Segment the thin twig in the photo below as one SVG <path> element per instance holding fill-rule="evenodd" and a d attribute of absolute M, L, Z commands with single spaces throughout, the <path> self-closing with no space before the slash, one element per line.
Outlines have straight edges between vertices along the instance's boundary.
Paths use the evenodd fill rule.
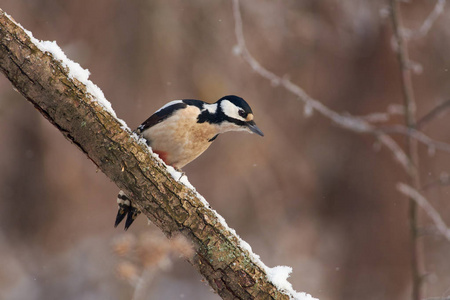
<path fill-rule="evenodd" d="M 283 78 L 268 70 L 264 67 L 252 56 L 247 47 L 243 31 L 243 25 L 241 13 L 239 5 L 239 0 L 233 0 L 233 13 L 235 21 L 235 32 L 237 44 L 234 48 L 234 52 L 242 57 L 257 74 L 270 81 L 273 86 L 281 86 L 293 94 L 309 108 L 317 111 L 323 116 L 329 119 L 337 125 L 348 130 L 359 133 L 368 133 L 376 135 L 381 143 L 393 152 L 395 158 L 407 172 L 411 172 L 411 165 L 406 154 L 396 142 L 391 138 L 386 136 L 384 132 L 370 123 L 376 119 L 375 121 L 383 121 L 387 119 L 389 115 L 398 114 L 398 109 L 392 112 L 372 114 L 365 116 L 354 116 L 347 114 L 341 114 L 334 111 L 310 96 L 299 86 L 290 81 L 288 78 Z M 435 141 L 424 134 L 417 131 L 399 130 L 395 133 L 407 134 L 429 147 L 448 152 L 450 152 L 450 145 L 439 141 Z"/>
<path fill-rule="evenodd" d="M 242 57 L 257 74 L 268 80 L 275 86 L 279 85 L 298 97 L 304 104 L 307 107 L 315 110 L 325 117 L 329 119 L 339 126 L 348 130 L 359 133 L 369 133 L 374 134 L 379 138 L 380 142 L 393 152 L 394 156 L 406 171 L 410 168 L 407 156 L 398 144 L 391 138 L 379 131 L 372 125 L 363 119 L 349 115 L 340 114 L 332 110 L 317 100 L 308 95 L 301 87 L 293 83 L 287 78 L 283 78 L 268 70 L 261 65 L 251 54 L 247 48 L 243 32 L 243 26 L 241 13 L 239 5 L 239 0 L 233 0 L 233 11 L 235 22 L 235 32 L 237 44 L 234 48 L 234 52 Z"/>
<path fill-rule="evenodd" d="M 434 140 L 422 132 L 417 130 L 413 128 L 409 128 L 403 125 L 391 125 L 389 126 L 381 126 L 376 128 L 381 132 L 388 134 L 400 134 L 410 138 L 412 138 L 420 142 L 425 145 L 431 149 L 436 150 L 440 150 L 445 152 L 450 153 L 450 144 L 443 142 Z"/>
<path fill-rule="evenodd" d="M 399 11 L 398 0 L 391 0 L 391 14 L 394 30 L 394 37 L 395 35 L 397 57 L 399 61 L 401 74 L 402 86 L 402 90 L 404 98 L 405 111 L 406 123 L 408 127 L 414 127 L 415 125 L 416 104 L 415 104 L 412 80 L 411 75 L 411 71 L 409 63 L 409 55 L 405 40 L 402 34 L 402 23 Z"/>
<path fill-rule="evenodd" d="M 423 185 L 421 189 L 423 191 L 425 191 L 436 186 L 446 186 L 450 185 L 450 175 L 446 172 L 442 172 L 439 177 L 438 179 L 435 179 Z"/>
<path fill-rule="evenodd" d="M 422 24 L 418 30 L 409 32 L 408 34 L 404 35 L 405 38 L 410 39 L 416 39 L 421 38 L 427 35 L 433 25 L 441 14 L 443 13 L 446 2 L 446 0 L 437 0 L 435 5 L 432 11 L 427 17 Z"/>
<path fill-rule="evenodd" d="M 381 143 L 391 151 L 394 157 L 395 161 L 396 161 L 407 171 L 410 165 L 408 156 L 406 154 L 401 148 L 398 144 L 398 143 L 393 140 L 393 138 L 388 135 L 384 134 L 380 134 L 377 136 L 380 143 Z"/>
<path fill-rule="evenodd" d="M 398 0 L 390 0 L 391 16 L 396 44 L 396 50 L 399 63 L 401 78 L 401 85 L 403 94 L 405 110 L 405 123 L 409 130 L 414 129 L 416 124 L 416 109 L 408 49 L 402 31 L 403 29 Z M 412 281 L 412 300 L 420 300 L 422 297 L 422 285 L 423 263 L 422 255 L 420 245 L 418 238 L 418 209 L 417 204 L 410 196 L 409 203 L 409 222 L 411 237 L 411 259 Z M 406 136 L 407 147 L 407 151 L 410 163 L 410 168 L 408 174 L 408 178 L 411 185 L 416 189 L 420 189 L 420 178 L 418 170 L 419 164 L 417 141 L 409 136 Z"/>
<path fill-rule="evenodd" d="M 398 183 L 396 187 L 401 193 L 407 196 L 415 201 L 427 214 L 431 219 L 442 236 L 446 238 L 450 242 L 450 229 L 443 220 L 441 216 L 425 197 L 421 195 L 418 191 L 409 185 L 404 183 Z"/>
<path fill-rule="evenodd" d="M 450 108 L 450 99 L 439 104 L 424 116 L 419 120 L 417 121 L 416 125 L 416 129 L 422 129 L 427 126 L 429 122 L 446 113 L 448 113 L 448 108 Z"/>
<path fill-rule="evenodd" d="M 246 62 L 250 65 L 253 70 L 261 76 L 267 79 L 275 86 L 281 85 L 286 89 L 297 96 L 304 104 L 317 111 L 339 125 L 345 128 L 358 132 L 367 132 L 373 130 L 373 127 L 367 122 L 359 118 L 351 116 L 344 116 L 332 110 L 317 100 L 314 99 L 310 96 L 299 86 L 293 83 L 287 78 L 283 78 L 264 68 L 251 54 L 246 46 L 246 44 L 243 32 L 242 18 L 239 6 L 239 0 L 233 0 L 233 10 L 235 22 L 235 33 L 238 42 L 234 49 L 235 53 L 240 54 Z"/>
<path fill-rule="evenodd" d="M 391 116 L 398 115 L 404 115 L 404 110 L 403 105 L 394 104 L 390 104 L 386 112 L 379 112 L 371 113 L 366 115 L 362 115 L 356 116 L 371 123 L 377 123 L 386 122 L 390 120 Z"/>
<path fill-rule="evenodd" d="M 450 152 L 450 144 L 435 141 L 416 129 L 415 114 L 416 110 L 411 75 L 411 65 L 403 35 L 401 22 L 396 1 L 391 0 L 392 15 L 402 78 L 402 88 L 405 100 L 404 113 L 406 120 L 406 126 L 393 127 L 393 132 L 407 135 L 408 147 L 408 154 L 385 132 L 374 126 L 369 122 L 383 122 L 389 120 L 389 114 L 383 113 L 373 114 L 366 116 L 357 117 L 346 114 L 339 114 L 310 96 L 299 86 L 293 83 L 287 78 L 279 76 L 265 68 L 253 57 L 247 48 L 243 32 L 243 23 L 238 0 L 232 0 L 235 23 L 235 32 L 237 43 L 233 50 L 235 54 L 240 55 L 243 59 L 257 74 L 270 81 L 273 86 L 281 86 L 298 97 L 309 111 L 315 110 L 339 126 L 348 130 L 359 133 L 370 133 L 375 135 L 383 145 L 393 153 L 396 160 L 405 170 L 415 186 L 420 187 L 420 180 L 417 169 L 418 165 L 417 145 L 416 140 L 432 148 Z M 413 294 L 413 300 L 420 300 L 421 262 L 417 241 L 418 230 L 417 225 L 417 204 L 410 198 L 410 225 L 412 236 L 412 254 L 413 282 L 414 289 Z M 425 21 L 420 30 L 421 34 L 426 34 L 443 9 L 442 0 L 439 1 L 432 13 Z M 425 119 L 421 125 L 434 118 L 437 113 Z"/>
<path fill-rule="evenodd" d="M 257 74 L 270 81 L 273 86 L 281 86 L 298 97 L 309 111 L 316 110 L 323 116 L 329 119 L 339 126 L 348 130 L 359 133 L 371 133 L 378 137 L 381 143 L 393 153 L 396 160 L 405 170 L 416 188 L 420 186 L 420 180 L 417 169 L 418 165 L 417 145 L 416 141 L 423 143 L 429 147 L 449 152 L 450 145 L 442 142 L 436 142 L 421 132 L 415 129 L 416 124 L 415 115 L 416 110 L 411 75 L 411 64 L 403 35 L 401 22 L 396 1 L 391 0 L 392 16 L 393 21 L 402 78 L 402 90 L 405 98 L 404 113 L 406 120 L 406 126 L 393 127 L 393 131 L 406 135 L 408 143 L 408 156 L 391 137 L 377 127 L 373 126 L 370 122 L 382 122 L 387 120 L 389 116 L 383 113 L 360 117 L 340 114 L 332 110 L 317 100 L 308 95 L 303 89 L 286 78 L 278 76 L 261 65 L 251 54 L 247 48 L 243 32 L 242 18 L 239 6 L 239 0 L 233 0 L 233 11 L 235 22 L 235 32 L 237 44 L 234 48 L 234 53 L 241 56 L 244 60 Z M 410 198 L 410 224 L 412 239 L 412 250 L 413 296 L 414 300 L 420 299 L 420 292 L 422 263 L 417 241 L 418 234 L 417 217 L 417 204 Z M 442 10 L 441 6 L 437 6 L 433 12 L 427 19 L 421 28 L 423 34 L 427 33 Z M 435 113 L 426 118 L 423 124 L 438 115 Z"/>

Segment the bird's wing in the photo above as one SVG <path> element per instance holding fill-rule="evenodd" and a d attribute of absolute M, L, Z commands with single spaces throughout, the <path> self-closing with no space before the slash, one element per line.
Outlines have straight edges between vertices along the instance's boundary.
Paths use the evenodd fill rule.
<path fill-rule="evenodd" d="M 183 108 L 187 107 L 187 104 L 182 101 L 180 101 L 167 106 L 165 106 L 156 112 L 145 121 L 137 128 L 136 132 L 139 134 L 146 130 L 147 129 L 161 122 L 169 117 L 176 111 Z"/>

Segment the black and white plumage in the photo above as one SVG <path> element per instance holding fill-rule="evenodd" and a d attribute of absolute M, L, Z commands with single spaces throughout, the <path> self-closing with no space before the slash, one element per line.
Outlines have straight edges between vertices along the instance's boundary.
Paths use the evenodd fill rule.
<path fill-rule="evenodd" d="M 245 100 L 237 96 L 231 95 L 220 98 L 216 103 L 208 103 L 198 100 L 187 99 L 183 100 L 176 100 L 168 103 L 158 110 L 137 128 L 136 133 L 144 138 L 155 153 L 167 164 L 179 170 L 202 154 L 220 134 L 230 131 L 245 131 L 263 136 L 262 131 L 258 128 L 253 120 L 253 112 Z M 141 212 L 132 204 L 134 203 L 120 190 L 117 200 L 119 208 L 115 223 L 115 227 L 127 216 L 125 227 L 126 230 Z"/>

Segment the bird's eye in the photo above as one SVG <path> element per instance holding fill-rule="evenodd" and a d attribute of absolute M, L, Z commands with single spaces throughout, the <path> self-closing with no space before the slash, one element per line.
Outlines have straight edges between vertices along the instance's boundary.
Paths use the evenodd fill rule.
<path fill-rule="evenodd" d="M 239 110 L 238 112 L 239 116 L 243 117 L 241 118 L 246 118 L 248 114 L 243 110 Z"/>

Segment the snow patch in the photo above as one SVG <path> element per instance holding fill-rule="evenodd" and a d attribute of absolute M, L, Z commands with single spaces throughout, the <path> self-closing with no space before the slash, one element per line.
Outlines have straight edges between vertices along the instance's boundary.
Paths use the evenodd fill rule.
<path fill-rule="evenodd" d="M 287 281 L 287 279 L 290 275 L 292 272 L 292 268 L 287 266 L 277 266 L 272 268 L 268 268 L 267 272 L 267 276 L 272 283 L 273 283 L 284 290 L 288 290 L 292 288 L 291 284 Z"/>
<path fill-rule="evenodd" d="M 240 247 L 247 252 L 251 260 L 262 269 L 263 269 L 267 276 L 267 279 L 275 285 L 279 290 L 288 295 L 290 299 L 297 300 L 319 300 L 306 293 L 302 292 L 298 292 L 293 289 L 292 284 L 288 282 L 288 278 L 292 272 L 292 268 L 288 266 L 277 266 L 273 268 L 268 267 L 261 261 L 260 256 L 253 252 L 251 246 L 247 242 L 240 238 L 234 229 L 229 227 L 224 218 L 216 211 L 212 209 L 204 197 L 200 195 L 190 183 L 186 175 L 176 170 L 172 166 L 167 166 L 167 169 L 173 178 L 178 182 L 182 183 L 188 188 L 192 190 L 205 206 L 209 208 L 216 216 L 221 225 L 237 238 Z"/>
<path fill-rule="evenodd" d="M 308 294 L 301 292 L 296 292 L 292 287 L 291 283 L 288 282 L 287 279 L 292 272 L 292 268 L 288 266 L 278 266 L 266 269 L 267 278 L 280 290 L 284 292 L 289 295 L 290 299 L 301 300 L 312 300 L 317 299 Z"/>
<path fill-rule="evenodd" d="M 168 166 L 166 165 L 169 173 L 172 177 L 174 179 L 178 182 L 184 185 L 188 188 L 195 193 L 196 197 L 207 207 L 211 209 L 210 205 L 202 195 L 198 193 L 195 187 L 190 183 L 186 174 L 178 171 L 174 168 L 172 166 Z M 219 216 L 217 212 L 213 210 L 214 213 L 219 217 Z M 220 218 L 224 219 L 221 216 L 220 217 Z"/>
<path fill-rule="evenodd" d="M 263 269 L 267 275 L 267 279 L 271 282 L 281 291 L 288 295 L 290 299 L 297 300 L 311 300 L 318 299 L 313 297 L 309 294 L 302 292 L 298 292 L 294 290 L 291 283 L 287 280 L 292 272 L 292 267 L 286 266 L 278 266 L 271 268 L 265 265 L 261 260 L 259 256 L 253 252 L 251 246 L 246 242 L 240 238 L 236 235 L 239 240 L 241 248 L 247 251 L 253 262 Z"/>

